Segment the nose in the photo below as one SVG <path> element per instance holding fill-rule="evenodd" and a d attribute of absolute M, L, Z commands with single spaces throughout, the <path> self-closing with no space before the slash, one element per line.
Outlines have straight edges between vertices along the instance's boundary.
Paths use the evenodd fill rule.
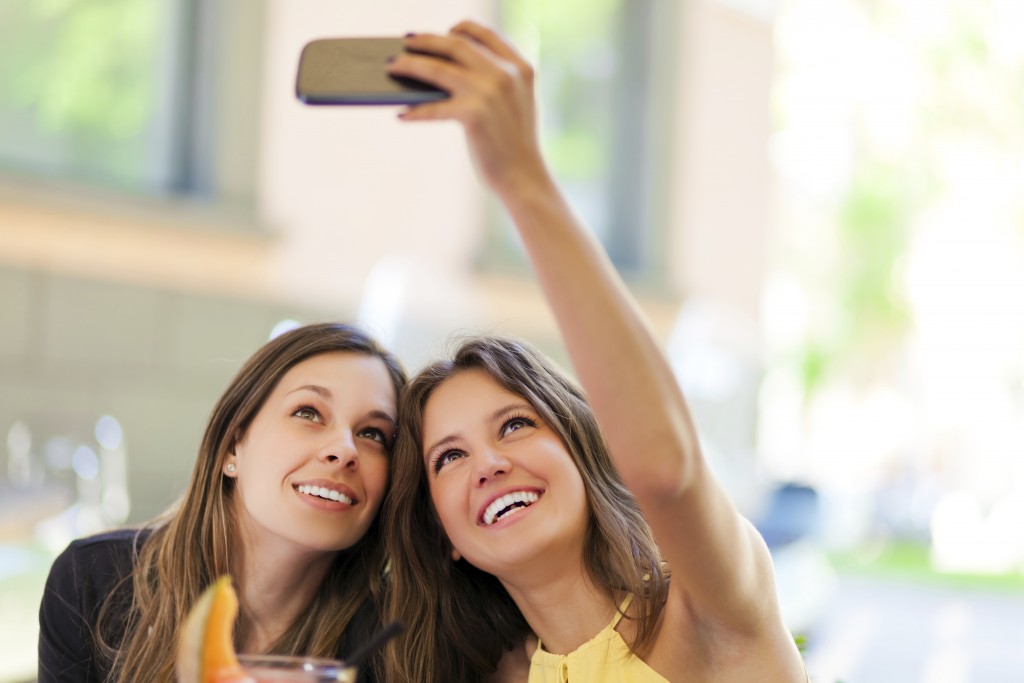
<path fill-rule="evenodd" d="M 477 486 L 482 486 L 495 479 L 506 475 L 512 470 L 512 464 L 502 453 L 489 449 L 481 449 L 475 454 L 474 471 L 474 480 Z"/>
<path fill-rule="evenodd" d="M 359 453 L 353 431 L 348 429 L 339 430 L 329 441 L 321 451 L 320 458 L 325 463 L 340 465 L 344 468 L 354 470 L 358 469 Z"/>

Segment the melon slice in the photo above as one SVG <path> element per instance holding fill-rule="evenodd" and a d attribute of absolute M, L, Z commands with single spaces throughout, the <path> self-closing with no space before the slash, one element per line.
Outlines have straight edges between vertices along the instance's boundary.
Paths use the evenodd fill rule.
<path fill-rule="evenodd" d="M 233 637 L 234 622 L 238 611 L 238 600 L 229 575 L 221 577 L 205 590 L 187 616 L 181 632 L 176 659 L 176 676 L 179 683 L 240 683 L 253 680 L 245 674 L 234 651 Z"/>

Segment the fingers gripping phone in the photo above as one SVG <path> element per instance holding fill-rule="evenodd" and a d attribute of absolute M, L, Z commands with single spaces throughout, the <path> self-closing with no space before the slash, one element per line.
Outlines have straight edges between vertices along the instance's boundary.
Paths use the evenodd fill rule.
<path fill-rule="evenodd" d="M 296 84 L 296 96 L 304 103 L 314 105 L 412 105 L 448 98 L 448 93 L 432 85 L 414 79 L 390 76 L 386 70 L 389 60 L 405 51 L 403 38 L 331 38 L 311 41 L 303 48 L 299 62 Z"/>

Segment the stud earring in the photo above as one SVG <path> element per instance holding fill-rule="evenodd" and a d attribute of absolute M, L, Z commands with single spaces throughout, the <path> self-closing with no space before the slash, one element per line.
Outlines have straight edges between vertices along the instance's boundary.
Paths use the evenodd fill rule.
<path fill-rule="evenodd" d="M 236 469 L 236 465 L 233 463 L 229 463 L 226 468 L 228 473 L 231 474 L 235 473 Z"/>

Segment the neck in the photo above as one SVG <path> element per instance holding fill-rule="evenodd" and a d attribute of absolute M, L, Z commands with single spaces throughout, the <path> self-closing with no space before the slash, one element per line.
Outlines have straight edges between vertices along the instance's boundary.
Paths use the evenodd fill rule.
<path fill-rule="evenodd" d="M 250 543 L 240 543 L 234 554 L 233 572 L 238 590 L 241 618 L 238 625 L 237 644 L 240 652 L 258 654 L 268 652 L 302 612 L 308 608 L 320 586 L 336 553 L 310 551 L 296 552 L 294 548 L 276 548 L 256 547 Z"/>
<path fill-rule="evenodd" d="M 581 561 L 574 570 L 543 575 L 539 572 L 531 576 L 518 573 L 514 580 L 502 582 L 533 631 L 541 640 L 546 651 L 559 654 L 567 654 L 588 641 L 603 629 L 613 618 L 617 605 L 609 595 L 595 583 Z M 536 643 L 528 643 L 528 655 L 532 655 Z"/>

